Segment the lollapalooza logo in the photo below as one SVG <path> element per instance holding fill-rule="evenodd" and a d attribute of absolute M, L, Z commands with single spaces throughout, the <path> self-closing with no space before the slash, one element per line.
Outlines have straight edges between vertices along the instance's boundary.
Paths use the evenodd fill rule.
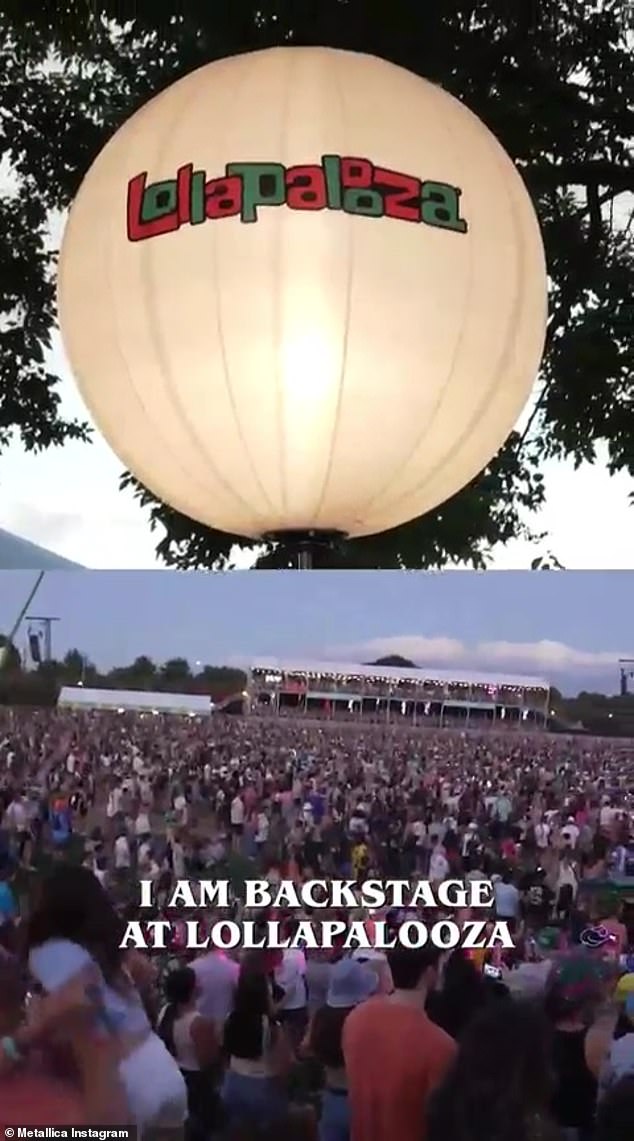
<path fill-rule="evenodd" d="M 603 925 L 585 928 L 580 935 L 580 944 L 589 949 L 597 949 L 616 942 L 616 936 Z"/>
<path fill-rule="evenodd" d="M 209 179 L 205 170 L 195 170 L 193 164 L 182 166 L 173 178 L 149 184 L 147 172 L 140 173 L 129 181 L 127 197 L 127 233 L 130 241 L 135 242 L 176 231 L 185 225 L 198 225 L 208 221 L 234 217 L 245 223 L 257 222 L 261 208 L 283 207 L 298 211 L 332 210 L 370 218 L 385 218 L 427 225 L 463 234 L 467 232 L 467 223 L 460 215 L 461 189 L 446 183 L 422 179 L 375 165 L 368 159 L 325 154 L 319 165 L 298 165 L 287 167 L 279 163 L 242 162 L 226 164 L 224 176 Z"/>

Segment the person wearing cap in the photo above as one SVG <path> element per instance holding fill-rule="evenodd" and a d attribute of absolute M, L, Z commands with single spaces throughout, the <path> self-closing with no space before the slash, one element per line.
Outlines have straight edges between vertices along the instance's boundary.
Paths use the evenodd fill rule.
<path fill-rule="evenodd" d="M 350 1112 L 348 1100 L 348 1085 L 342 1046 L 342 1034 L 345 1021 L 351 1011 L 377 992 L 379 979 L 375 971 L 368 965 L 351 958 L 343 958 L 331 968 L 325 1005 L 315 1013 L 310 1030 L 309 1048 L 311 1053 L 323 1066 L 325 1083 L 322 1100 L 319 1128 L 319 1141 L 349 1141 L 350 1131 Z"/>
<path fill-rule="evenodd" d="M 577 844 L 580 832 L 579 828 L 576 823 L 574 816 L 568 816 L 565 824 L 561 829 L 560 833 L 565 845 L 569 849 L 574 849 Z"/>
<path fill-rule="evenodd" d="M 553 1026 L 553 1060 L 555 1083 L 552 1109 L 555 1120 L 564 1133 L 573 1131 L 577 1141 L 588 1141 L 592 1136 L 598 1093 L 598 1080 L 613 1038 L 618 1012 L 616 1006 L 606 1005 L 607 993 L 613 989 L 613 977 L 607 962 L 587 950 L 561 956 L 554 964 L 547 986 L 545 1008 Z"/>
<path fill-rule="evenodd" d="M 510 970 L 503 970 L 502 978 L 512 997 L 529 999 L 543 996 L 553 967 L 553 961 L 558 951 L 560 932 L 557 928 L 545 928 L 529 941 L 528 949 L 530 956 Z"/>
<path fill-rule="evenodd" d="M 366 965 L 377 975 L 378 981 L 377 993 L 385 995 L 392 993 L 394 988 L 386 953 L 380 949 L 372 948 L 358 948 L 352 951 L 351 957 L 357 961 Z"/>

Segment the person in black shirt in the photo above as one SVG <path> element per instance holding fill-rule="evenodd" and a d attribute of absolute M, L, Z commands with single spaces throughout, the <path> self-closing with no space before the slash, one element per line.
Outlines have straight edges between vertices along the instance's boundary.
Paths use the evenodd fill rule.
<path fill-rule="evenodd" d="M 551 912 L 554 900 L 554 894 L 546 882 L 544 869 L 538 867 L 535 871 L 526 875 L 522 880 L 520 886 L 523 897 L 523 908 L 527 924 L 533 931 L 547 925 Z"/>
<path fill-rule="evenodd" d="M 445 966 L 442 989 L 431 991 L 427 998 L 426 1011 L 432 1021 L 442 1028 L 454 1039 L 459 1039 L 474 1016 L 489 1002 L 508 997 L 508 990 L 504 985 L 486 977 L 479 971 L 462 948 L 456 948 L 450 955 Z"/>
<path fill-rule="evenodd" d="M 221 1092 L 221 1097 L 229 1128 L 245 1127 L 254 1131 L 274 1125 L 285 1117 L 287 1110 L 287 1100 L 282 1086 L 279 1081 L 282 1069 L 290 1064 L 293 1056 L 277 1015 L 276 1004 L 271 979 L 266 969 L 266 956 L 256 951 L 246 957 L 242 964 L 232 1010 L 225 1025 L 224 1047 L 229 1060 Z"/>
<path fill-rule="evenodd" d="M 590 916 L 583 903 L 579 903 L 571 909 L 568 919 L 567 925 L 569 934 L 570 943 L 575 946 L 580 945 L 582 932 L 587 929 L 590 924 Z"/>
<path fill-rule="evenodd" d="M 559 959 L 548 981 L 544 1007 L 552 1026 L 552 1060 L 555 1083 L 551 1108 L 553 1116 L 563 1133 L 575 1131 L 576 1141 L 591 1141 L 598 1094 L 598 1073 L 589 1043 L 589 1034 L 604 994 L 604 965 L 583 952 Z"/>
<path fill-rule="evenodd" d="M 549 1028 L 539 1008 L 530 1003 L 507 999 L 484 1007 L 469 1024 L 459 1044 L 458 1054 L 441 1084 L 433 1091 L 428 1106 L 426 1128 L 426 1141 L 522 1141 L 562 1141 L 548 1110 L 551 1093 L 551 1075 L 549 1065 Z"/>
<path fill-rule="evenodd" d="M 617 1082 L 600 1104 L 598 1110 L 594 1137 L 594 1141 L 630 1141 L 634 1134 L 634 1075 L 628 1075 Z"/>

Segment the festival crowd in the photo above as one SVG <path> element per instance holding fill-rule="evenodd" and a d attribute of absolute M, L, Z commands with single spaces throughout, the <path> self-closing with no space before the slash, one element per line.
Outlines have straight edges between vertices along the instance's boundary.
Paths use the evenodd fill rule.
<path fill-rule="evenodd" d="M 548 735 L 420 729 L 212 715 L 206 719 L 134 713 L 4 710 L 0 712 L 0 1125 L 138 1126 L 141 1137 L 183 1137 L 190 1141 L 287 1141 L 634 1141 L 634 742 Z M 479 950 L 396 947 L 388 951 L 345 948 L 242 951 L 188 950 L 180 935 L 184 914 L 168 907 L 175 880 L 235 877 L 233 916 L 241 916 L 240 875 L 301 882 L 310 879 L 491 880 L 495 898 L 488 919 L 508 922 L 515 947 Z M 174 920 L 167 953 L 120 945 L 128 922 L 149 919 L 137 901 L 139 879 L 155 883 L 154 917 Z M 275 915 L 290 935 L 310 910 Z M 394 931 L 409 916 L 393 910 L 381 916 Z M 209 907 L 203 917 L 207 930 L 228 916 Z M 358 911 L 346 916 L 371 926 L 378 916 Z"/>

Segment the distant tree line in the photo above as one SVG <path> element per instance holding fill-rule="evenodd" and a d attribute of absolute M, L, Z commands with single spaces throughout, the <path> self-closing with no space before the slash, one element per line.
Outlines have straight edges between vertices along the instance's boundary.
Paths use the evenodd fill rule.
<path fill-rule="evenodd" d="M 172 658 L 158 665 L 146 655 L 139 656 L 128 666 L 119 666 L 105 672 L 100 671 L 87 655 L 76 649 L 71 649 L 62 660 L 46 660 L 26 670 L 17 649 L 0 636 L 0 646 L 5 650 L 0 668 L 0 704 L 55 705 L 61 687 L 82 685 L 91 688 L 198 694 L 205 694 L 218 701 L 241 692 L 246 685 L 246 675 L 241 669 L 197 663 L 194 667 L 184 658 Z"/>
<path fill-rule="evenodd" d="M 240 694 L 246 684 L 246 674 L 238 668 L 197 663 L 193 665 L 185 658 L 175 657 L 158 664 L 146 655 L 140 655 L 132 663 L 101 672 L 88 656 L 78 649 L 70 649 L 62 660 L 45 661 L 32 668 L 25 668 L 18 650 L 0 634 L 0 705 L 52 706 L 56 703 L 61 687 L 81 685 L 91 688 L 198 694 L 208 695 L 217 702 Z M 551 705 L 555 715 L 552 726 L 562 731 L 584 731 L 597 735 L 634 737 L 634 694 L 618 696 L 582 691 L 575 697 L 565 697 L 554 687 L 551 691 Z M 416 668 L 415 663 L 399 656 L 390 656 L 367 664 L 403 668 Z"/>

